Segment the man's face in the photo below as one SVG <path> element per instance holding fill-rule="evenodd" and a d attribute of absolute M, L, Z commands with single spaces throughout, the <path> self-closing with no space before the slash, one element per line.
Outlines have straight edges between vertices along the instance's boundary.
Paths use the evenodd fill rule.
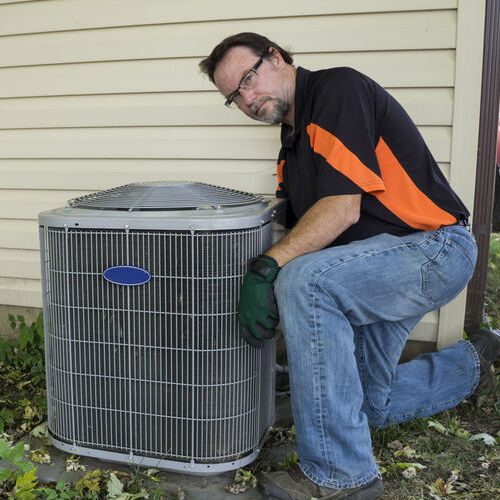
<path fill-rule="evenodd" d="M 269 56 L 265 57 L 256 71 L 257 77 L 250 88 L 240 88 L 239 96 L 235 101 L 238 107 L 250 118 L 272 124 L 281 123 L 286 116 L 290 109 L 290 97 L 287 92 L 285 73 L 284 69 L 286 64 L 275 49 Z M 231 48 L 217 66 L 214 75 L 215 84 L 221 93 L 227 98 L 235 91 L 246 76 L 259 59 L 249 48 L 242 46 Z"/>

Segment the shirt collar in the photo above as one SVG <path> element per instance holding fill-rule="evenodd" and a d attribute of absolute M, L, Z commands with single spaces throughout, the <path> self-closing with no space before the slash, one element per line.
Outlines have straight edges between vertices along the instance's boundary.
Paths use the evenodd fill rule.
<path fill-rule="evenodd" d="M 302 122 L 305 120 L 304 111 L 306 103 L 306 91 L 311 71 L 298 66 L 296 74 L 295 94 L 294 99 L 295 106 L 294 115 L 294 128 L 287 124 L 283 123 L 281 127 L 281 141 L 283 147 L 292 147 L 301 129 L 303 124 Z"/>

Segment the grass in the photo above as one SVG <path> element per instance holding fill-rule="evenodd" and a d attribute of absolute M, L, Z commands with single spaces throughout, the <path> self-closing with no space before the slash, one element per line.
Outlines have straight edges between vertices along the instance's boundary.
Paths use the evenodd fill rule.
<path fill-rule="evenodd" d="M 444 412 L 433 417 L 395 426 L 372 432 L 375 455 L 383 472 L 386 492 L 382 499 L 389 500 L 403 499 L 414 500 L 426 498 L 500 499 L 500 464 L 498 432 L 500 428 L 500 413 L 495 409 L 494 400 L 490 400 L 483 408 L 477 409 L 469 402 L 464 402 L 452 410 Z M 415 474 L 404 475 L 404 469 L 396 464 L 400 462 L 418 463 L 426 468 L 417 469 Z M 476 434 L 486 434 L 494 438 L 496 444 L 488 445 L 482 440 L 470 440 Z M 429 426 L 430 421 L 443 425 L 444 434 Z"/>
<path fill-rule="evenodd" d="M 492 233 L 490 239 L 490 245 L 486 293 L 485 310 L 486 318 L 491 328 L 500 329 L 500 233 Z"/>

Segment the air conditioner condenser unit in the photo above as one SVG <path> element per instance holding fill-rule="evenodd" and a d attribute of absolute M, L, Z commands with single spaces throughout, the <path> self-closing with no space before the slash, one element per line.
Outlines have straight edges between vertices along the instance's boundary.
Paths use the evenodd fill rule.
<path fill-rule="evenodd" d="M 272 222 L 280 205 L 250 194 L 197 182 L 154 182 L 130 184 L 70 200 L 67 206 L 39 214 L 44 309 L 49 433 L 55 446 L 68 452 L 108 460 L 204 475 L 218 473 L 244 466 L 255 459 L 274 420 L 274 381 L 275 341 L 268 341 L 261 350 L 250 346 L 239 335 L 237 316 L 239 289 L 250 259 L 264 252 L 272 243 Z"/>

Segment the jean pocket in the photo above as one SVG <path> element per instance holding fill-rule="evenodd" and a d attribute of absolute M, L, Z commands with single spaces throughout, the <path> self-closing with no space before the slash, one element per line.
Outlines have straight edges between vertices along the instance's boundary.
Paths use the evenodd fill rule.
<path fill-rule="evenodd" d="M 446 239 L 441 249 L 434 259 L 431 259 L 421 267 L 422 279 L 422 292 L 429 303 L 436 307 L 440 307 L 455 298 L 465 287 L 472 276 L 473 268 L 471 264 L 471 260 L 458 245 L 455 245 L 453 241 Z"/>

